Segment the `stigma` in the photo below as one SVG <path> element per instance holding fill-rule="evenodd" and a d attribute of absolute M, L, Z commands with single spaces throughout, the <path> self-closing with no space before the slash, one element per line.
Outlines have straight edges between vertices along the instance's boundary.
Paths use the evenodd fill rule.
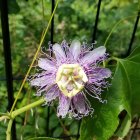
<path fill-rule="evenodd" d="M 58 70 L 56 76 L 56 81 L 55 81 L 57 84 L 62 93 L 66 96 L 70 98 L 74 96 L 78 93 L 83 89 L 85 84 L 88 80 L 88 79 L 84 71 L 80 65 L 78 64 L 64 64 L 62 65 L 58 68 Z"/>

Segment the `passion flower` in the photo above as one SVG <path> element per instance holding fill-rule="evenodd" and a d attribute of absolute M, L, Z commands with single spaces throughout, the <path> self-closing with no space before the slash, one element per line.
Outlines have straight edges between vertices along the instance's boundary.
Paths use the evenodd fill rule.
<path fill-rule="evenodd" d="M 94 111 L 90 104 L 86 96 L 87 94 L 97 99 L 101 102 L 103 102 L 101 97 L 101 93 L 103 89 L 108 87 L 109 83 L 105 80 L 111 76 L 111 71 L 107 68 L 101 67 L 101 62 L 106 59 L 106 48 L 103 46 L 97 48 L 91 51 L 89 47 L 85 44 L 81 44 L 78 40 L 73 40 L 70 47 L 66 41 L 62 41 L 61 45 L 57 44 L 52 45 L 52 51 L 55 55 L 53 58 L 51 55 L 45 54 L 45 58 L 39 58 L 38 62 L 39 72 L 34 75 L 30 81 L 32 86 L 36 86 L 38 89 L 36 95 L 43 95 L 46 101 L 46 104 L 50 105 L 53 100 L 58 100 L 59 104 L 57 108 L 57 116 L 61 116 L 63 119 L 68 113 L 71 118 L 72 117 L 79 119 L 83 117 L 88 115 Z"/>

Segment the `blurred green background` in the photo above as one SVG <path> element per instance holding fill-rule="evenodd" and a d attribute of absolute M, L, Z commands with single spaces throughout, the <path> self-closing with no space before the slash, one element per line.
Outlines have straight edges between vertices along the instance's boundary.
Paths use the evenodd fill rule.
<path fill-rule="evenodd" d="M 12 57 L 13 77 L 25 76 L 27 70 L 37 48 L 43 31 L 47 25 L 51 14 L 51 0 L 9 0 L 9 22 L 11 45 Z M 109 33 L 115 24 L 121 19 L 125 18 L 129 16 L 133 16 L 132 18 L 124 19 L 124 21 L 119 24 L 113 33 L 106 47 L 110 55 L 114 55 L 120 57 L 124 56 L 128 48 L 132 33 L 136 17 L 138 10 L 138 0 L 105 0 L 102 1 L 100 14 L 97 33 L 97 42 L 96 47 L 103 45 Z M 83 42 L 91 43 L 98 1 L 99 0 L 62 0 L 59 4 L 55 14 L 54 25 L 54 42 L 60 42 L 64 39 L 70 41 L 74 39 L 78 39 Z M 51 106 L 50 113 L 50 130 L 51 131 L 47 132 L 47 106 L 42 106 L 33 109 L 26 113 L 24 113 L 16 118 L 17 138 L 20 139 L 25 139 L 37 136 L 48 136 L 56 137 L 70 134 L 71 135 L 76 135 L 78 130 L 78 121 L 66 118 L 66 119 L 59 120 L 56 115 L 55 109 Z M 34 95 L 36 90 L 31 89 L 27 82 L 17 103 L 16 108 L 19 108 L 37 99 Z M 0 82 L 0 112 L 7 112 L 7 97 L 6 84 L 4 80 Z M 1 78 L 5 77 L 5 65 L 3 53 L 2 32 L 0 27 L 0 76 Z M 5 134 L 7 123 L 0 122 L 0 140 L 5 140 Z M 21 82 L 20 80 L 14 80 L 14 94 L 15 98 L 19 89 Z M 137 30 L 134 45 L 133 43 L 133 48 L 140 44 L 140 39 L 137 37 L 140 36 L 140 30 Z M 43 47 L 48 47 L 48 41 L 50 41 L 50 32 L 48 32 L 44 42 Z M 69 132 L 64 131 L 64 126 L 68 131 Z"/>

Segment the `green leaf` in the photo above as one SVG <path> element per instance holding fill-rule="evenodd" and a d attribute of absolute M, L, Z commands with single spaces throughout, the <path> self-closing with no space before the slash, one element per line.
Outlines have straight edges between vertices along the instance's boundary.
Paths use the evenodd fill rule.
<path fill-rule="evenodd" d="M 53 137 L 57 137 L 62 136 L 60 135 L 64 132 L 63 131 L 62 127 L 56 127 L 56 128 L 53 133 Z"/>
<path fill-rule="evenodd" d="M 121 125 L 115 135 L 116 135 L 120 137 L 125 137 L 123 136 L 127 135 L 128 132 L 130 128 L 131 122 L 131 120 L 128 114 L 127 114 L 124 119 Z"/>
<path fill-rule="evenodd" d="M 52 129 L 57 127 L 59 123 L 58 120 L 57 116 L 55 115 L 57 114 L 52 114 L 50 118 L 49 128 Z"/>
<path fill-rule="evenodd" d="M 93 100 L 93 106 L 95 110 L 93 117 L 89 117 L 83 120 L 82 122 L 80 134 L 81 134 L 80 140 L 86 140 L 84 139 L 92 140 L 94 139 L 99 140 L 108 140 L 114 133 L 114 131 L 116 135 L 120 137 L 124 137 L 128 132 L 130 128 L 132 116 L 136 114 L 140 114 L 139 105 L 140 107 L 140 85 L 139 87 L 140 79 L 140 48 L 136 48 L 131 54 L 130 56 L 124 59 L 115 58 L 116 61 L 117 59 L 117 64 L 115 72 L 113 78 L 112 82 L 112 86 L 111 86 L 106 94 L 107 104 L 102 104 L 97 101 Z M 127 115 L 121 121 L 120 126 L 119 124 L 119 120 L 118 116 L 124 109 L 127 113 Z"/>
<path fill-rule="evenodd" d="M 59 139 L 46 137 L 37 137 L 28 139 L 29 140 L 61 140 Z"/>
<path fill-rule="evenodd" d="M 119 59 L 119 64 L 120 62 L 122 66 L 124 71 L 125 71 L 125 74 L 127 78 L 125 82 L 127 82 L 129 85 L 129 89 L 128 93 L 125 93 L 130 95 L 129 98 L 129 99 L 131 103 L 130 105 L 131 109 L 131 114 L 133 115 L 137 114 L 140 115 L 140 108 L 139 110 L 140 102 L 140 85 L 139 87 L 140 79 L 140 70 L 139 72 L 140 66 L 140 47 L 136 48 L 135 48 L 133 52 L 125 59 Z"/>
<path fill-rule="evenodd" d="M 17 0 L 8 0 L 8 13 L 11 14 L 15 14 L 19 12 L 20 10 L 20 8 L 17 2 L 15 1 Z"/>

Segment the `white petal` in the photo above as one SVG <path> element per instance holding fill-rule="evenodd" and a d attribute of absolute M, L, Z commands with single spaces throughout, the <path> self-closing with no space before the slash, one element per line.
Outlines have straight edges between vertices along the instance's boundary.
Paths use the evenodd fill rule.
<path fill-rule="evenodd" d="M 87 105 L 85 100 L 86 100 L 84 96 L 81 94 L 77 94 L 73 99 L 73 103 L 75 107 L 75 109 L 79 112 L 77 113 L 83 114 L 87 114 L 88 110 L 87 109 Z"/>
<path fill-rule="evenodd" d="M 82 62 L 84 63 L 88 63 L 89 64 L 96 61 L 97 60 L 101 57 L 104 56 L 105 52 L 106 52 L 106 48 L 104 46 L 100 46 L 102 47 L 99 47 L 88 53 L 82 58 L 81 59 Z"/>
<path fill-rule="evenodd" d="M 77 40 L 73 40 L 70 47 L 70 51 L 72 54 L 75 60 L 77 59 L 81 51 L 81 43 Z"/>
<path fill-rule="evenodd" d="M 62 118 L 66 117 L 66 116 L 68 112 L 70 107 L 71 99 L 67 97 L 66 97 L 63 95 L 62 95 L 59 100 L 59 105 L 57 109 L 57 113 L 58 117 L 62 116 Z"/>
<path fill-rule="evenodd" d="M 102 79 L 111 77 L 111 71 L 107 68 L 95 68 L 92 73 L 91 73 L 87 75 L 89 77 L 88 81 L 89 80 L 88 82 L 90 83 L 94 83 L 93 82 L 102 80 Z"/>
<path fill-rule="evenodd" d="M 38 66 L 43 69 L 46 70 L 51 71 L 56 69 L 55 66 L 55 64 L 51 61 L 47 59 L 43 58 L 40 58 L 38 61 Z"/>
<path fill-rule="evenodd" d="M 32 81 L 31 79 L 31 85 L 34 86 L 41 86 L 42 87 L 53 83 L 55 79 L 51 76 L 44 76 L 42 77 L 33 79 Z"/>
<path fill-rule="evenodd" d="M 96 68 L 94 71 L 94 75 L 95 73 L 94 77 L 98 79 L 109 78 L 111 76 L 111 72 L 110 69 L 106 68 Z"/>
<path fill-rule="evenodd" d="M 111 77 L 111 73 L 110 69 L 106 68 L 101 68 L 103 69 L 99 72 L 101 74 L 99 75 L 105 78 L 107 78 Z"/>
<path fill-rule="evenodd" d="M 47 93 L 45 97 L 46 97 L 46 101 L 49 102 L 55 99 L 59 96 L 59 91 L 58 87 L 55 86 L 57 85 L 53 85 L 47 92 Z"/>
<path fill-rule="evenodd" d="M 61 60 L 64 59 L 66 57 L 65 53 L 61 46 L 58 44 L 54 44 L 52 48 L 53 48 L 53 51 L 58 62 L 59 60 L 60 62 L 60 58 Z"/>

